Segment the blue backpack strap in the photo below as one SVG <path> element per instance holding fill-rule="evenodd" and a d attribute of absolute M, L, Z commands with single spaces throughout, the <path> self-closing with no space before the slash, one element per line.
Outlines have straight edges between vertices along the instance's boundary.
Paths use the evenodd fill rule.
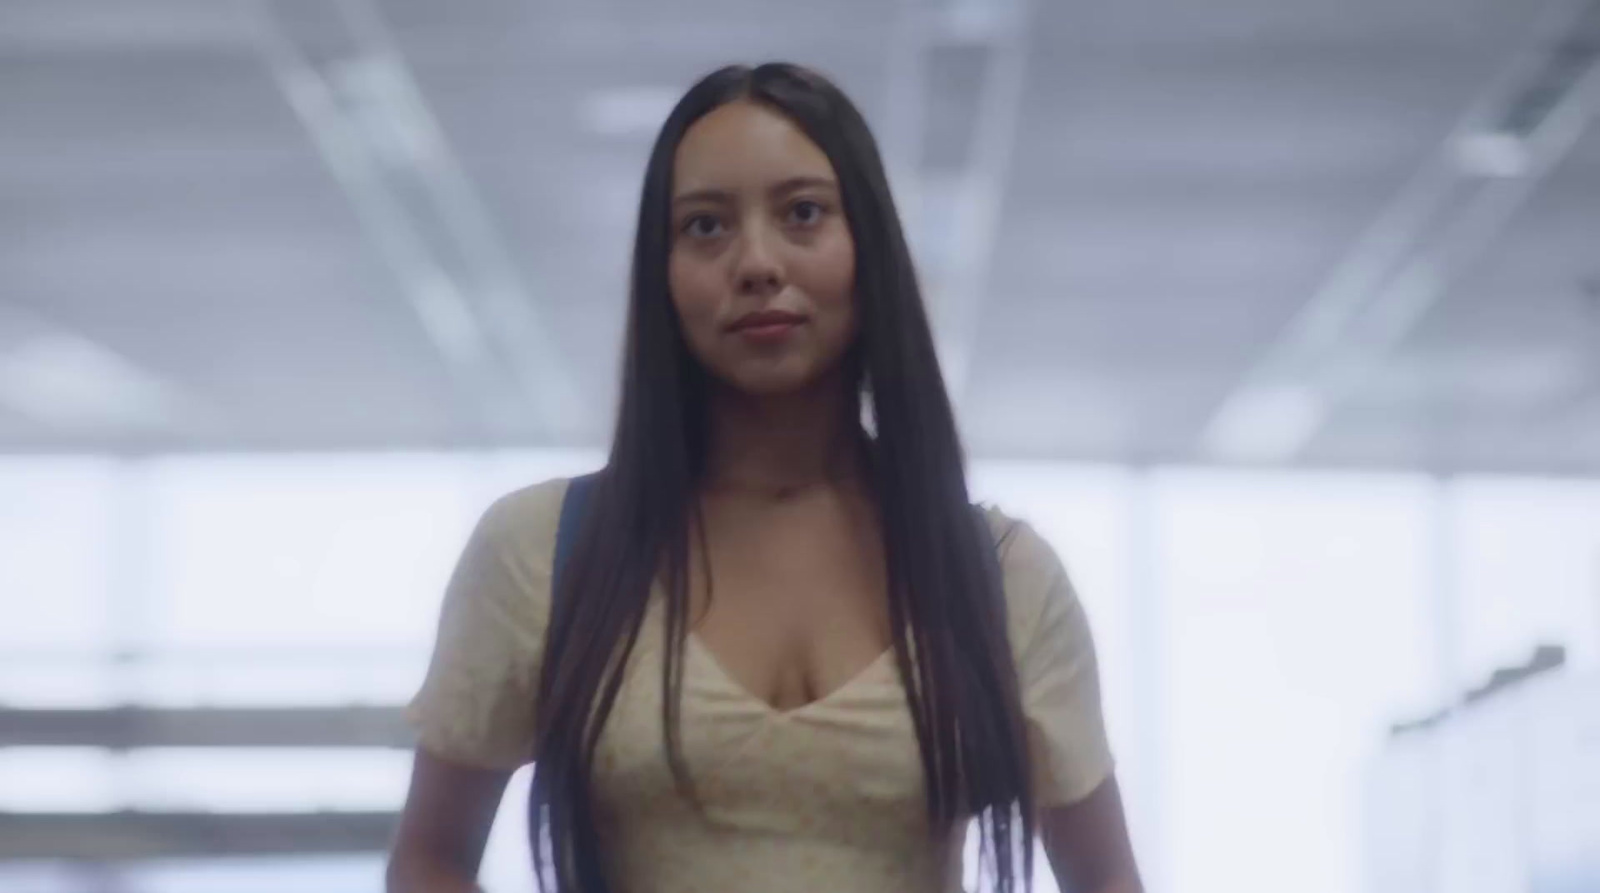
<path fill-rule="evenodd" d="M 566 565 L 581 529 L 589 499 L 601 472 L 571 478 L 563 498 L 553 552 L 551 586 L 552 601 L 551 612 L 555 611 L 554 599 L 561 594 L 560 581 Z M 543 792 L 550 781 L 539 770 L 536 760 L 534 773 L 530 783 L 530 797 L 528 803 L 530 827 L 540 827 L 542 805 L 545 801 Z M 548 642 L 547 648 L 555 647 L 559 643 Z"/>
<path fill-rule="evenodd" d="M 572 549 L 581 528 L 582 523 L 593 488 L 599 477 L 599 471 L 571 479 L 564 497 L 559 518 L 552 565 L 552 593 L 560 593 L 559 582 Z"/>

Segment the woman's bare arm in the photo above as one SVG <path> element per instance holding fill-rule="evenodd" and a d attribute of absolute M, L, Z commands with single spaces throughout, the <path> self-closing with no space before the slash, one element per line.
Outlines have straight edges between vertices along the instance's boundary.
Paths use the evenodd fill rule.
<path fill-rule="evenodd" d="M 1084 799 L 1071 805 L 1043 809 L 1040 818 L 1040 832 L 1048 858 L 1062 893 L 1143 893 L 1128 832 L 1119 789 L 1115 777 L 1110 777 Z"/>
<path fill-rule="evenodd" d="M 508 771 L 476 768 L 457 764 L 419 749 L 416 754 L 410 784 L 387 868 L 386 885 L 387 893 L 471 893 L 478 890 L 476 879 L 488 835 L 510 775 Z"/>

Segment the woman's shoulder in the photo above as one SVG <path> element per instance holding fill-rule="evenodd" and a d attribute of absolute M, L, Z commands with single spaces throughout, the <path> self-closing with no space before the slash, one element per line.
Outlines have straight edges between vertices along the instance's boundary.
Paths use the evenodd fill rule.
<path fill-rule="evenodd" d="M 1002 573 L 1011 635 L 1014 645 L 1026 641 L 1048 610 L 1065 606 L 1051 603 L 1065 600 L 1075 603 L 1076 595 L 1061 559 L 1049 542 L 1027 521 L 1010 515 L 992 504 L 981 507 L 994 540 Z"/>
<path fill-rule="evenodd" d="M 994 504 L 983 504 L 978 507 L 985 518 L 999 556 L 1002 568 L 1008 577 L 1040 571 L 1056 571 L 1060 565 L 1059 558 L 1051 546 L 1027 520 L 1010 515 Z"/>
<path fill-rule="evenodd" d="M 459 558 L 444 595 L 434 652 L 424 684 L 406 712 L 426 749 L 466 765 L 512 770 L 527 762 L 532 747 L 534 690 L 548 623 L 550 580 L 554 539 L 568 482 L 558 479 L 524 487 L 497 498 L 481 515 Z"/>
<path fill-rule="evenodd" d="M 519 488 L 497 498 L 483 514 L 479 524 L 480 532 L 498 547 L 504 557 L 517 563 L 547 573 L 559 525 L 562 505 L 570 482 L 569 478 L 555 478 Z"/>

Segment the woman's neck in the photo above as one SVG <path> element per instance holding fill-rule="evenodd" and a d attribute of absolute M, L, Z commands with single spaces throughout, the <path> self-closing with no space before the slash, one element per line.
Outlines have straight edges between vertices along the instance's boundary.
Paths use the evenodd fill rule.
<path fill-rule="evenodd" d="M 779 496 L 858 477 L 863 473 L 857 401 L 850 399 L 842 382 L 832 381 L 792 394 L 760 398 L 719 386 L 712 395 L 707 486 L 713 490 L 750 491 Z"/>

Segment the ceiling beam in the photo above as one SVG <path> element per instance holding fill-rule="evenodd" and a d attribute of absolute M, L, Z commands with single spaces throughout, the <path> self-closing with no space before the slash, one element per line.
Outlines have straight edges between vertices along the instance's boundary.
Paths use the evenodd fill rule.
<path fill-rule="evenodd" d="M 492 440 L 538 433 L 561 436 L 584 431 L 590 410 L 579 400 L 570 368 L 544 314 L 524 286 L 514 263 L 371 0 L 256 0 L 261 51 L 291 105 L 353 205 L 366 232 L 401 285 L 401 292 L 461 389 L 475 407 L 485 435 Z"/>
<path fill-rule="evenodd" d="M 902 0 L 889 55 L 889 164 L 901 183 L 902 211 L 915 252 L 947 387 L 958 407 L 965 392 L 1017 137 L 1026 76 L 1031 1 L 994 2 Z M 929 131 L 932 89 L 929 70 L 940 51 L 972 49 L 982 51 L 983 65 L 970 107 L 964 109 L 966 143 L 956 155 L 958 163 L 943 167 L 929 162 L 930 140 L 940 137 Z"/>
<path fill-rule="evenodd" d="M 1201 448 L 1210 457 L 1229 461 L 1276 462 L 1294 459 L 1317 434 L 1334 408 L 1406 337 L 1445 291 L 1484 254 L 1542 179 L 1570 152 L 1600 110 L 1600 0 L 1558 0 L 1499 79 L 1480 95 L 1449 134 L 1360 237 L 1282 333 L 1220 404 L 1201 434 Z"/>

